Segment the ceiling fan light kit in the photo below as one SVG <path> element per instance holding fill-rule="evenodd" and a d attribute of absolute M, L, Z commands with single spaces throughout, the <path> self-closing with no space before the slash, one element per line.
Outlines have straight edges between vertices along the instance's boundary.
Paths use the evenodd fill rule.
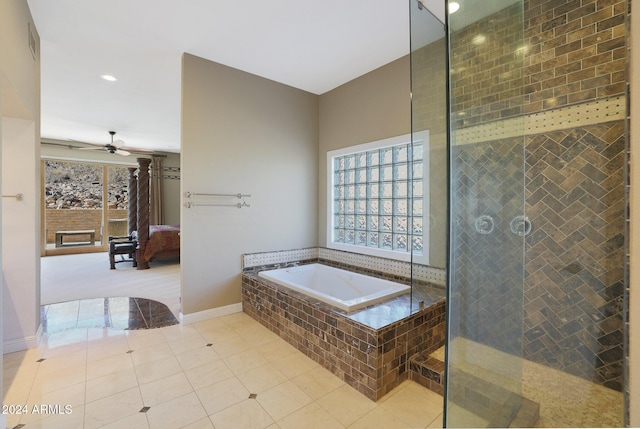
<path fill-rule="evenodd" d="M 121 140 L 114 140 L 115 131 L 109 131 L 111 138 L 111 143 L 98 147 L 78 148 L 81 150 L 105 150 L 113 155 L 115 153 L 124 156 L 129 156 L 131 152 L 124 150 L 120 148 L 124 146 L 125 142 Z"/>

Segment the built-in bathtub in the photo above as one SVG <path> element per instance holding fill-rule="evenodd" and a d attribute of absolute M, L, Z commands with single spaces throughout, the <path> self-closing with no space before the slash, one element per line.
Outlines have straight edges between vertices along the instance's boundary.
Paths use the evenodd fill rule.
<path fill-rule="evenodd" d="M 375 402 L 403 381 L 408 379 L 410 358 L 418 353 L 435 351 L 444 344 L 445 330 L 445 308 L 444 289 L 428 282 L 414 282 L 412 291 L 409 287 L 410 279 L 366 270 L 370 276 L 407 286 L 406 292 L 395 297 L 386 297 L 380 302 L 349 312 L 326 302 L 266 277 L 265 267 L 256 266 L 244 269 L 242 277 L 242 299 L 243 311 L 366 396 Z M 301 261 L 288 261 L 288 265 L 300 263 L 299 268 L 316 263 L 335 266 L 347 271 L 362 269 L 320 258 L 314 258 Z M 272 274 L 278 267 L 270 266 Z"/>
<path fill-rule="evenodd" d="M 272 270 L 260 271 L 258 275 L 286 287 L 302 293 L 344 311 L 349 312 L 355 311 L 410 292 L 410 286 L 383 279 L 369 276 L 317 263 L 310 264 Z"/>

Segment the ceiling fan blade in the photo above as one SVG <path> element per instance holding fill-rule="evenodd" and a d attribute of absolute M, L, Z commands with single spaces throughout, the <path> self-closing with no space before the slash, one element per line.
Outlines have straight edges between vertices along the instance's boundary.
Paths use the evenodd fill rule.
<path fill-rule="evenodd" d="M 111 143 L 104 145 L 99 145 L 95 143 L 89 143 L 85 141 L 82 141 L 71 139 L 68 140 L 76 142 L 83 144 L 94 146 L 95 147 L 74 147 L 74 149 L 85 150 L 103 150 L 107 151 L 111 153 L 119 153 L 120 155 L 127 156 L 132 153 L 147 154 L 151 154 L 155 151 L 148 149 L 141 149 L 133 148 L 121 149 L 126 143 L 122 140 L 116 140 Z M 122 152 L 118 152 L 119 149 Z"/>

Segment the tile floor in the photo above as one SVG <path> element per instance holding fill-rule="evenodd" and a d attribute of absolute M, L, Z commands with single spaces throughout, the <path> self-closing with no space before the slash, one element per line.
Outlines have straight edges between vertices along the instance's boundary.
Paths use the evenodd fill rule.
<path fill-rule="evenodd" d="M 27 414 L 7 414 L 8 427 L 37 428 L 192 428 L 271 428 L 411 428 L 442 427 L 442 397 L 408 380 L 376 403 L 370 401 L 242 312 L 186 326 L 179 325 L 147 330 L 118 330 L 110 328 L 81 328 L 46 334 L 40 348 L 4 355 L 4 405 L 27 405 Z M 33 413 L 34 405 L 49 405 L 45 413 Z"/>
<path fill-rule="evenodd" d="M 174 325 L 180 323 L 166 305 L 160 302 L 144 298 L 128 297 L 106 297 L 79 300 L 45 305 L 41 306 L 41 321 L 44 333 L 53 333 L 69 329 L 98 327 L 122 329 L 142 329 L 157 328 Z"/>
<path fill-rule="evenodd" d="M 522 396 L 540 404 L 540 416 L 535 427 L 566 427 L 570 428 L 624 427 L 624 397 L 622 393 L 555 369 L 515 356 L 467 339 L 457 338 L 451 342 L 450 356 L 455 356 L 452 366 L 480 378 L 505 387 L 510 386 L 511 390 L 517 392 L 521 390 Z M 451 413 L 453 425 L 478 427 L 485 423 L 483 419 L 466 412 L 458 407 L 453 407 Z M 442 348 L 434 355 L 444 360 L 444 352 Z"/>

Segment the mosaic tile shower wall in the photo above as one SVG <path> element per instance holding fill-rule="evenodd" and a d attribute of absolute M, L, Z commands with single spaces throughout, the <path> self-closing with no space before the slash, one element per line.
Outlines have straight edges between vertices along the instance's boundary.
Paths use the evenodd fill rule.
<path fill-rule="evenodd" d="M 525 297 L 525 354 L 528 359 L 548 365 L 618 390 L 622 389 L 624 261 L 624 223 L 625 201 L 624 197 L 625 125 L 622 121 L 527 137 L 527 213 L 535 226 L 533 233 L 527 237 Z"/>
<path fill-rule="evenodd" d="M 456 128 L 472 135 L 475 127 L 500 121 L 500 127 L 526 130 L 526 212 L 533 224 L 533 230 L 526 240 L 524 295 L 506 300 L 524 300 L 524 336 L 522 345 L 525 358 L 622 391 L 624 290 L 625 148 L 625 117 L 608 118 L 605 114 L 577 127 L 574 117 L 563 118 L 562 108 L 570 106 L 589 113 L 597 111 L 598 103 L 626 97 L 626 34 L 627 4 L 626 0 L 586 1 L 528 0 L 524 2 L 525 43 L 519 50 L 516 41 L 510 42 L 510 34 L 518 31 L 510 17 L 517 12 L 513 6 L 460 31 L 452 48 L 453 111 L 466 114 L 451 118 Z M 463 166 L 453 186 L 455 192 L 480 192 L 492 183 L 495 169 L 511 168 L 508 139 L 477 139 L 457 142 L 452 155 Z M 470 256 L 460 262 L 468 274 L 477 269 L 482 280 L 480 290 L 496 291 L 500 286 L 492 283 L 489 267 L 503 256 L 500 245 L 488 242 L 489 255 L 480 253 L 465 230 L 455 237 L 454 248 Z M 500 323 L 492 312 L 500 312 L 501 308 L 491 308 L 491 303 L 474 290 L 461 304 L 479 307 L 485 320 L 494 326 L 493 332 L 482 324 L 462 328 L 498 344 L 500 336 L 509 335 L 509 325 Z M 491 48 L 491 36 L 515 48 L 510 52 L 523 55 L 524 73 L 509 68 L 508 55 Z M 558 114 L 562 128 L 528 127 L 527 121 L 540 113 Z M 475 202 L 478 206 L 461 213 L 462 221 L 469 222 L 470 212 L 493 209 L 489 190 L 486 195 Z M 519 79 L 524 79 L 525 97 L 522 106 L 511 89 Z M 487 44 L 473 44 L 474 37 L 479 34 L 487 35 Z M 516 122 L 524 112 L 524 126 Z"/>
<path fill-rule="evenodd" d="M 508 342 L 511 350 L 504 349 L 504 338 L 516 338 L 521 323 L 510 309 L 522 306 L 522 292 L 511 287 L 518 279 L 521 267 L 509 252 L 513 247 L 513 235 L 509 233 L 509 216 L 518 210 L 518 200 L 503 201 L 499 191 L 504 185 L 496 172 L 509 169 L 508 180 L 517 180 L 522 165 L 521 142 L 509 140 L 455 147 L 455 162 L 459 167 L 455 182 L 461 209 L 455 217 L 460 226 L 452 248 L 461 256 L 455 269 L 455 280 L 464 288 L 468 286 L 469 294 L 454 297 L 453 312 L 471 308 L 481 313 L 479 323 L 460 327 L 463 336 L 517 355 L 524 346 L 524 357 L 618 390 L 622 389 L 624 261 L 624 123 L 618 121 L 585 128 L 528 136 L 526 148 L 526 212 L 534 228 L 526 240 L 523 343 Z M 496 226 L 493 233 L 477 237 L 473 220 L 481 213 L 491 213 Z"/>
<path fill-rule="evenodd" d="M 527 66 L 526 72 L 527 98 L 526 113 L 534 113 L 572 104 L 588 102 L 616 95 L 624 95 L 626 91 L 627 35 L 626 23 L 627 15 L 626 0 L 583 1 L 525 0 L 524 4 Z"/>
<path fill-rule="evenodd" d="M 525 356 L 531 360 L 548 365 L 618 390 L 622 390 L 624 280 L 625 136 L 625 121 L 607 122 L 601 119 L 592 126 L 572 128 L 559 132 L 537 134 L 527 137 L 527 212 L 538 229 L 527 239 L 525 297 Z M 626 94 L 627 34 L 627 5 L 625 0 L 574 2 L 556 2 L 549 0 L 525 0 L 525 30 L 530 51 L 527 58 L 527 112 L 532 113 L 579 103 L 588 103 Z"/>
<path fill-rule="evenodd" d="M 453 230 L 451 250 L 456 257 L 451 269 L 452 280 L 457 293 L 450 296 L 451 320 L 459 323 L 449 328 L 453 337 L 460 336 L 517 355 L 522 355 L 522 310 L 523 304 L 522 289 L 513 286 L 522 284 L 523 270 L 522 246 L 523 238 L 510 232 L 511 219 L 522 214 L 523 203 L 522 192 L 513 192 L 523 188 L 524 167 L 522 139 L 514 138 L 494 142 L 464 145 L 452 148 L 453 163 L 456 167 L 452 181 L 452 197 L 456 202 L 451 220 L 457 225 Z M 484 216 L 493 224 L 479 231 L 475 223 Z M 465 312 L 475 312 L 475 318 L 464 317 Z"/>
<path fill-rule="evenodd" d="M 451 52 L 450 56 L 452 128 L 458 129 L 497 120 L 521 116 L 524 111 L 523 101 L 524 73 L 522 58 L 524 51 L 522 44 L 521 6 L 517 3 L 507 8 L 451 34 Z M 455 15 L 451 15 L 452 25 L 455 25 Z"/>

